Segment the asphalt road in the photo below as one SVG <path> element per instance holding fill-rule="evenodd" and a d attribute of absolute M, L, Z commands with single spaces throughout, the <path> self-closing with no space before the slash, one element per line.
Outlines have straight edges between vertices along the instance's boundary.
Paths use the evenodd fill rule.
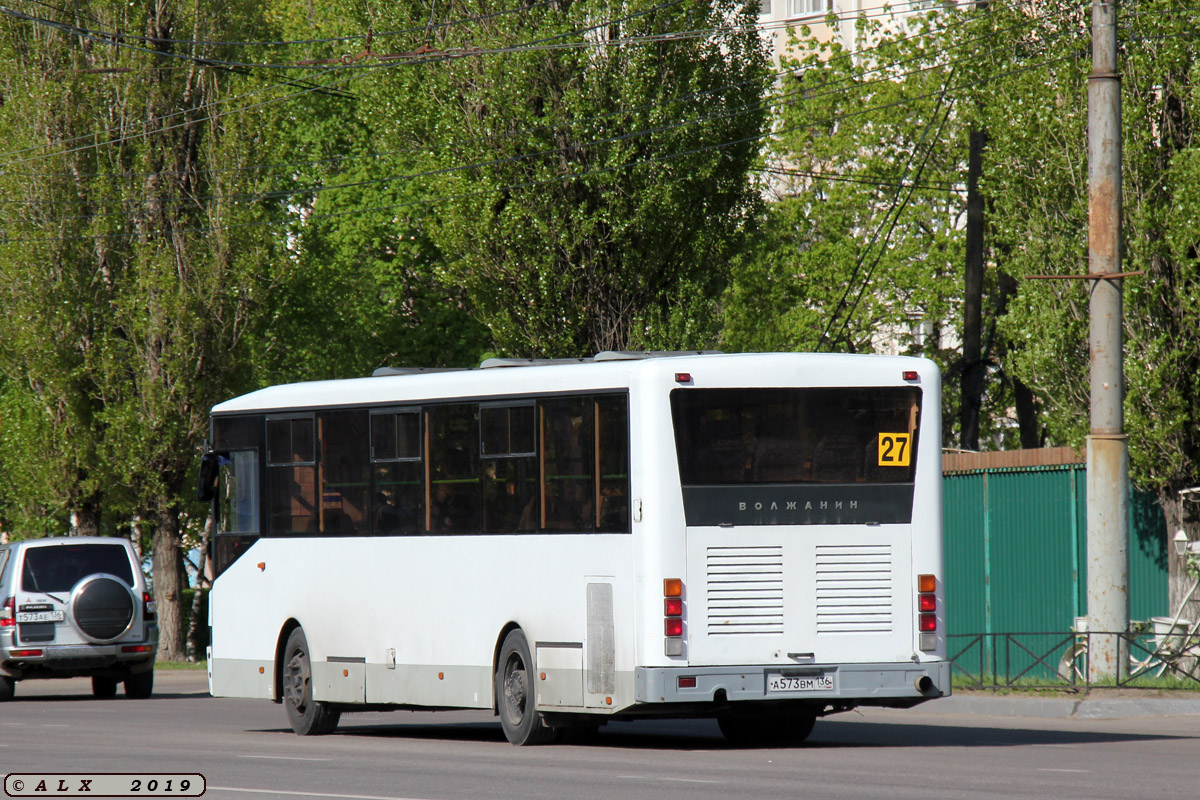
<path fill-rule="evenodd" d="M 16 700 L 0 706 L 0 773 L 174 772 L 203 774 L 208 784 L 204 797 L 218 800 L 283 797 L 359 800 L 446 800 L 560 798 L 639 800 L 720 800 L 736 798 L 1129 798 L 1197 797 L 1200 792 L 1200 716 L 1146 717 L 1112 720 L 1030 718 L 870 710 L 821 719 L 803 747 L 788 749 L 738 749 L 727 746 L 710 720 L 610 724 L 588 744 L 517 748 L 507 744 L 494 717 L 477 712 L 347 714 L 335 735 L 303 738 L 290 733 L 282 707 L 269 702 L 209 698 L 203 672 L 158 672 L 155 697 L 149 700 L 93 700 L 87 680 L 19 683 Z"/>

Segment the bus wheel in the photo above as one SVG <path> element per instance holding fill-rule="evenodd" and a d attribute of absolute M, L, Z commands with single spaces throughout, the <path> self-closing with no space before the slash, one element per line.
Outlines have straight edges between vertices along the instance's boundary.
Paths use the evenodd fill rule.
<path fill-rule="evenodd" d="M 554 739 L 555 731 L 547 725 L 535 708 L 535 689 L 532 678 L 532 662 L 525 637 L 520 630 L 513 630 L 505 638 L 500 651 L 495 678 L 495 692 L 500 720 L 506 739 L 514 745 L 533 745 L 547 743 Z"/>
<path fill-rule="evenodd" d="M 332 732 L 337 726 L 340 716 L 340 711 L 332 709 L 326 704 L 313 700 L 311 663 L 305 635 L 301 628 L 296 628 L 289 636 L 284 652 L 282 683 L 283 700 L 292 729 L 299 735 L 322 735 Z"/>
<path fill-rule="evenodd" d="M 718 717 L 718 725 L 723 735 L 729 743 L 740 746 L 798 745 L 807 739 L 814 727 L 816 716 L 812 710 L 793 710 L 786 712 L 776 712 L 761 715 L 741 714 L 728 714 Z"/>

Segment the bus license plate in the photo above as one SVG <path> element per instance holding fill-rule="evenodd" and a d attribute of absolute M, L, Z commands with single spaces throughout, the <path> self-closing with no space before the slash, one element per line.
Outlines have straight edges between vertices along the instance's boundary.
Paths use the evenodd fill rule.
<path fill-rule="evenodd" d="M 833 675 L 829 674 L 806 676 L 786 676 L 779 674 L 769 674 L 767 681 L 767 693 L 786 692 L 810 692 L 833 691 L 834 687 Z"/>
<path fill-rule="evenodd" d="M 64 612 L 60 610 L 52 611 L 24 612 L 18 612 L 16 616 L 16 623 L 22 623 L 56 622 L 64 620 Z"/>

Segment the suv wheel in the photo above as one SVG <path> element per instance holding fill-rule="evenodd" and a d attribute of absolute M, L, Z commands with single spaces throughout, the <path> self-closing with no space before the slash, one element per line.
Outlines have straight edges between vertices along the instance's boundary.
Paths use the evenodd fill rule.
<path fill-rule="evenodd" d="M 0 676 L 0 702 L 12 700 L 15 694 L 15 680 L 7 676 Z"/>
<path fill-rule="evenodd" d="M 124 680 L 124 688 L 126 697 L 134 699 L 146 699 L 150 697 L 152 693 L 154 677 L 153 669 L 145 672 L 131 675 Z"/>
<path fill-rule="evenodd" d="M 112 678 L 97 676 L 92 676 L 92 687 L 93 695 L 98 698 L 111 698 L 116 694 L 117 688 L 117 680 Z"/>

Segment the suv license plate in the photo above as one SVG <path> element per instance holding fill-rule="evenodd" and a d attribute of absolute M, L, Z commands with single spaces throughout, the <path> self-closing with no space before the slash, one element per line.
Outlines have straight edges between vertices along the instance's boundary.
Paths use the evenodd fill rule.
<path fill-rule="evenodd" d="M 834 691 L 834 682 L 833 675 L 827 674 L 808 676 L 786 676 L 779 674 L 768 674 L 767 679 L 767 693 L 786 692 L 811 692 Z"/>
<path fill-rule="evenodd" d="M 16 623 L 22 623 L 56 622 L 64 620 L 64 612 L 60 610 L 53 611 L 21 612 L 16 613 Z"/>

